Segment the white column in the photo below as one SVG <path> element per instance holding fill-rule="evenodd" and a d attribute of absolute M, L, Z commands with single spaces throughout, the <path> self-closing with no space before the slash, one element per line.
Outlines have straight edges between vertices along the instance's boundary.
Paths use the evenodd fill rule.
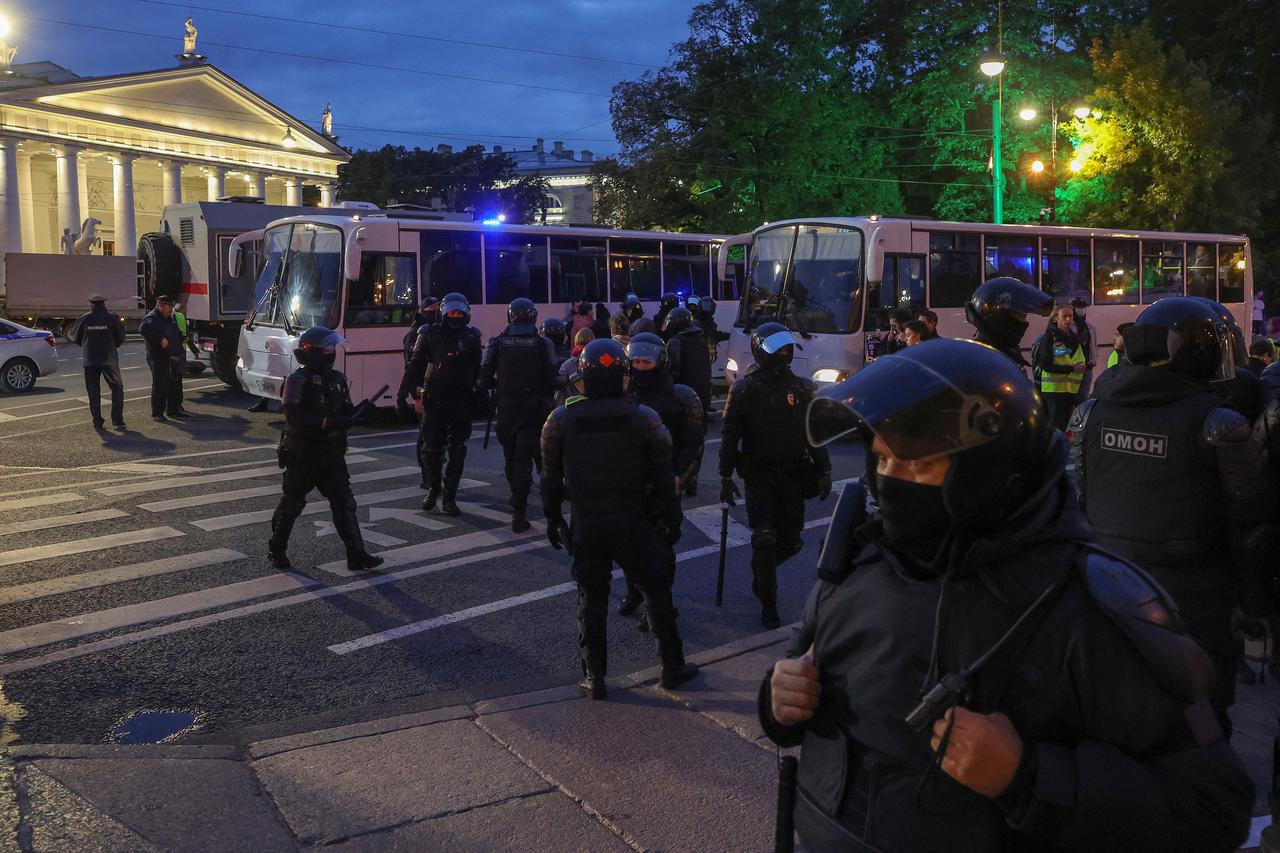
<path fill-rule="evenodd" d="M 216 201 L 220 198 L 226 196 L 226 169 L 218 167 L 212 167 L 208 175 L 208 201 Z"/>
<path fill-rule="evenodd" d="M 32 172 L 32 153 L 20 149 L 18 153 L 18 190 L 22 236 L 22 244 L 26 252 L 37 252 L 41 249 L 37 244 Z"/>
<path fill-rule="evenodd" d="M 302 183 L 301 179 L 287 177 L 285 180 L 286 198 L 285 203 L 288 206 L 302 206 Z"/>
<path fill-rule="evenodd" d="M 78 172 L 78 179 L 77 192 L 79 199 L 82 220 L 92 215 L 89 202 L 89 196 L 88 175 L 90 163 L 89 155 L 81 151 Z"/>
<path fill-rule="evenodd" d="M 325 207 L 331 207 L 334 203 L 334 193 L 335 187 L 331 184 L 320 184 L 320 206 Z"/>
<path fill-rule="evenodd" d="M 117 256 L 136 256 L 137 244 L 133 181 L 133 167 L 136 156 L 127 154 L 113 156 L 113 170 L 114 230 L 115 252 Z"/>
<path fill-rule="evenodd" d="M 250 194 L 263 199 L 264 203 L 266 199 L 266 176 L 262 173 L 254 173 L 250 175 Z"/>
<path fill-rule="evenodd" d="M 0 284 L 7 283 L 7 274 L 3 259 L 4 253 L 19 253 L 23 251 L 22 238 L 21 207 L 18 192 L 18 140 L 11 137 L 0 137 L 0 195 L 3 199 L 0 209 L 0 213 L 3 217 L 3 226 L 0 232 L 4 242 L 0 250 Z"/>
<path fill-rule="evenodd" d="M 74 234 L 79 232 L 82 220 L 79 190 L 79 149 L 69 146 L 57 146 L 55 149 L 58 215 L 57 248 L 61 252 L 61 241 L 64 230 L 68 230 Z"/>
<path fill-rule="evenodd" d="M 174 161 L 161 161 L 162 175 L 162 198 L 165 207 L 182 203 L 182 164 Z"/>

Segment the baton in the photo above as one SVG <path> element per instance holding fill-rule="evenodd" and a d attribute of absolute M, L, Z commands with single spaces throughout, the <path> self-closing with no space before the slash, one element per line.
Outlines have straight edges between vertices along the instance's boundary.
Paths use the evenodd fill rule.
<path fill-rule="evenodd" d="M 384 393 L 389 390 L 389 385 L 384 385 L 380 389 L 360 403 L 352 413 L 351 418 L 353 422 L 361 419 L 368 414 L 374 405 L 376 400 L 380 399 Z"/>
<path fill-rule="evenodd" d="M 720 536 L 719 561 L 716 587 L 715 604 L 718 607 L 722 606 L 727 546 L 727 538 L 729 514 L 729 507 L 726 503 L 722 508 L 722 512 Z"/>
<path fill-rule="evenodd" d="M 796 796 L 796 778 L 798 761 L 793 755 L 779 757 L 779 781 L 775 830 L 775 853 L 794 853 L 794 815 Z"/>
<path fill-rule="evenodd" d="M 496 405 L 495 401 L 487 394 L 485 398 L 487 405 L 488 413 L 482 449 L 488 449 Z"/>

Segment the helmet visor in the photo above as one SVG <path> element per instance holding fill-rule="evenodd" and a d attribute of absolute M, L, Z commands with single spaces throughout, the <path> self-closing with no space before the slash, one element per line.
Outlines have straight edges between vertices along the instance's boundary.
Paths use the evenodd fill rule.
<path fill-rule="evenodd" d="M 888 355 L 841 383 L 825 390 L 810 404 L 807 417 L 808 440 L 814 446 L 821 446 L 856 430 L 861 430 L 881 440 L 894 456 L 903 460 L 925 460 L 950 454 L 986 443 L 999 435 L 1002 417 L 996 405 L 984 397 L 966 394 L 938 373 L 921 363 Z"/>
<path fill-rule="evenodd" d="M 661 343 L 648 341 L 637 341 L 633 339 L 627 343 L 627 357 L 632 360 L 643 359 L 651 361 L 656 364 L 661 362 L 662 358 L 665 354 L 665 347 Z"/>
<path fill-rule="evenodd" d="M 335 331 L 331 331 L 321 339 L 316 341 L 308 341 L 308 345 L 321 349 L 334 349 L 347 343 L 347 339 Z"/>
<path fill-rule="evenodd" d="M 790 331 L 778 331 L 764 338 L 760 343 L 760 347 L 766 354 L 771 355 L 777 352 L 787 346 L 793 346 L 798 350 L 803 350 L 803 348 L 797 341 Z"/>

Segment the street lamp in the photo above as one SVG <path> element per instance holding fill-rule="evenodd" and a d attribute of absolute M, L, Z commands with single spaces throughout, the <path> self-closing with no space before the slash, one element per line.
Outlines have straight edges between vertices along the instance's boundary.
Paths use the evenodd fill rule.
<path fill-rule="evenodd" d="M 1057 177 L 1056 156 L 1060 106 L 1054 96 L 1050 103 L 1051 131 L 1051 142 L 1049 171 L 1050 177 L 1049 220 L 1056 221 L 1056 191 Z M 1082 102 L 1071 107 L 1071 113 L 1076 119 L 1084 120 L 1092 114 L 1092 107 Z M 1033 120 L 1038 113 L 1033 107 L 1024 107 L 1018 114 L 1025 121 Z M 1084 163 L 1077 157 L 1071 161 L 1068 168 L 1073 172 L 1080 172 Z M 1031 166 L 1032 171 L 1038 174 L 1045 170 L 1045 164 L 1037 159 Z"/>
<path fill-rule="evenodd" d="M 1031 171 L 1038 174 L 1044 172 L 1045 166 L 1043 162 L 1037 159 L 1031 163 Z"/>
<path fill-rule="evenodd" d="M 1037 116 L 1037 112 L 1034 108 L 1026 107 L 1020 110 L 1019 115 L 1020 118 L 1025 121 L 1031 121 Z"/>
<path fill-rule="evenodd" d="M 993 140 L 992 155 L 993 205 L 993 224 L 1002 224 L 1003 212 L 1003 177 L 1001 147 L 1001 111 L 1002 91 L 997 80 L 997 98 L 992 101 Z M 979 66 L 983 74 L 994 79 L 999 77 L 1006 65 L 1005 57 L 997 50 L 991 47 L 980 57 Z"/>
<path fill-rule="evenodd" d="M 982 56 L 979 61 L 980 70 L 986 75 L 990 77 L 996 77 L 1002 73 L 1006 64 L 1005 56 L 993 48 L 987 50 Z"/>

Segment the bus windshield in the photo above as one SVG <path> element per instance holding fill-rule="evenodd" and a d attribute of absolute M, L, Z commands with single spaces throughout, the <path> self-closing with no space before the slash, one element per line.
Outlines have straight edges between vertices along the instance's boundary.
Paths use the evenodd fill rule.
<path fill-rule="evenodd" d="M 858 229 L 836 226 L 800 225 L 779 227 L 757 235 L 752 246 L 748 298 L 743 299 L 741 319 L 748 325 L 756 325 L 767 320 L 778 320 L 802 333 L 850 333 L 859 328 L 863 237 Z"/>
<path fill-rule="evenodd" d="M 337 228 L 310 223 L 290 223 L 267 229 L 263 239 L 264 265 L 255 287 L 255 323 L 300 331 L 317 324 L 333 328 L 338 326 L 341 284 L 342 230 Z"/>

